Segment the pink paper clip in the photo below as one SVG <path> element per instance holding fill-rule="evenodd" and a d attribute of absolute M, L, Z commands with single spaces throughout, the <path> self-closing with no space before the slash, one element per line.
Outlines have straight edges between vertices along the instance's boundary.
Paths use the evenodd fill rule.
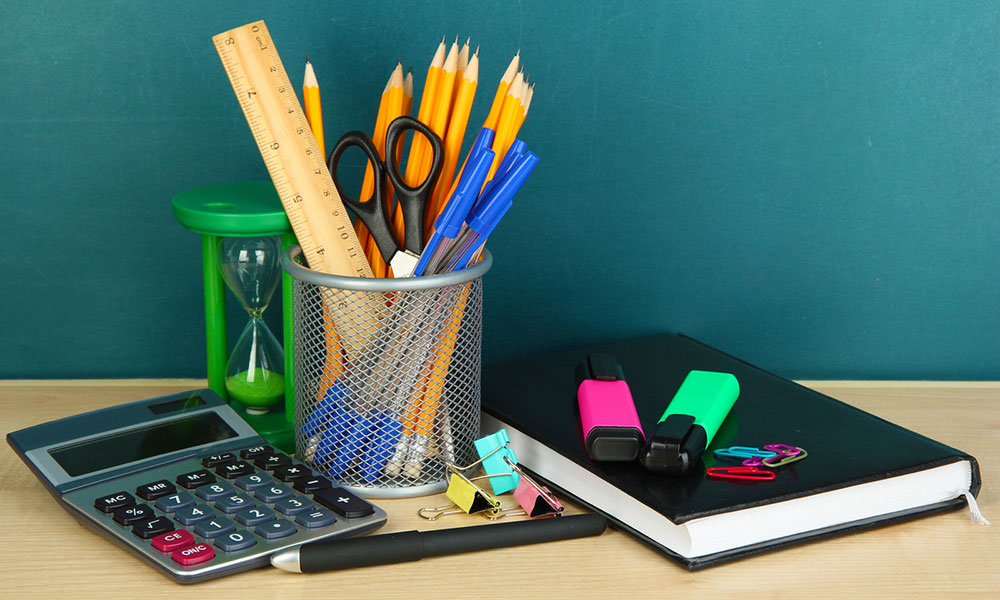
<path fill-rule="evenodd" d="M 714 467 L 706 469 L 706 474 L 708 477 L 732 479 L 765 481 L 774 480 L 776 476 L 775 472 L 763 470 L 750 466 L 732 466 L 728 467 Z"/>
<path fill-rule="evenodd" d="M 764 465 L 763 461 L 765 457 L 759 456 L 754 456 L 744 460 L 742 463 L 743 466 L 752 467 L 759 467 Z"/>

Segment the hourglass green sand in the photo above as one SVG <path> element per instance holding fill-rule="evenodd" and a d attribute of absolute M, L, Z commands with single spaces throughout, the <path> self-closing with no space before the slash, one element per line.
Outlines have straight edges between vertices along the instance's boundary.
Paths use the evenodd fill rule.
<path fill-rule="evenodd" d="M 219 268 L 228 287 L 249 315 L 250 319 L 240 336 L 229 358 L 226 373 L 226 388 L 231 398 L 244 404 L 251 414 L 265 414 L 268 408 L 280 402 L 284 395 L 284 359 L 281 347 L 263 320 L 263 313 L 267 308 L 279 281 L 280 271 L 279 261 L 281 248 L 277 237 L 223 237 L 219 243 Z"/>
<path fill-rule="evenodd" d="M 291 278 L 281 273 L 277 258 L 280 251 L 296 242 L 277 193 L 270 182 L 246 182 L 205 186 L 180 193 L 173 198 L 173 215 L 185 228 L 201 234 L 205 313 L 207 372 L 209 386 L 222 397 L 230 400 L 234 409 L 269 442 L 284 449 L 294 450 L 293 420 L 292 359 L 290 352 L 282 358 L 282 347 L 260 318 L 274 293 L 279 276 L 282 282 L 282 304 L 285 348 L 292 348 Z M 232 351 L 228 350 L 226 316 L 226 280 L 233 293 L 250 314 L 250 320 Z M 270 242 L 251 241 L 269 238 Z M 227 248 L 233 251 L 226 260 Z"/>

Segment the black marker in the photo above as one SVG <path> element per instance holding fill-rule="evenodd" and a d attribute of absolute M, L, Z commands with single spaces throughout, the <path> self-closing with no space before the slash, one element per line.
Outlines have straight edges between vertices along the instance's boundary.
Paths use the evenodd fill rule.
<path fill-rule="evenodd" d="M 463 527 L 424 532 L 408 531 L 342 540 L 318 541 L 278 552 L 271 556 L 271 565 L 287 571 L 309 573 L 413 561 L 428 557 L 440 556 L 598 535 L 604 532 L 607 520 L 600 514 L 580 514 L 575 515 L 488 525 Z"/>

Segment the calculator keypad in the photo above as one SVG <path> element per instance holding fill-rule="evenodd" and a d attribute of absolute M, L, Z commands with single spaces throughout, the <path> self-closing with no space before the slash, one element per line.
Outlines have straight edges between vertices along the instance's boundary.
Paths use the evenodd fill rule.
<path fill-rule="evenodd" d="M 374 514 L 375 508 L 300 464 L 266 446 L 262 445 L 238 451 L 218 453 L 191 460 L 187 471 L 175 476 L 181 469 L 174 470 L 167 479 L 139 481 L 134 496 L 125 490 L 95 498 L 93 506 L 108 519 L 108 527 L 122 527 L 141 549 L 142 545 L 162 559 L 184 568 L 209 563 L 220 557 L 227 562 L 242 556 L 264 557 L 297 532 L 308 533 L 309 538 L 295 537 L 292 544 L 327 535 L 322 528 L 335 526 L 342 530 L 341 520 Z M 384 512 L 380 521 L 364 527 L 369 528 L 384 523 Z M 150 503 L 136 505 L 136 496 Z"/>

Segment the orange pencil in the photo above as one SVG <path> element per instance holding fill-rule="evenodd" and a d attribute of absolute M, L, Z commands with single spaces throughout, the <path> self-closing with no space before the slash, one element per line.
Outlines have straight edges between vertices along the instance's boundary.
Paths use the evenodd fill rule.
<path fill-rule="evenodd" d="M 426 214 L 425 225 L 426 235 L 429 236 L 434 223 L 446 203 L 453 182 L 458 160 L 465 134 L 478 83 L 479 59 L 477 50 L 464 71 L 458 86 L 454 104 L 444 143 L 444 164 Z"/>
<path fill-rule="evenodd" d="M 445 57 L 445 41 L 443 37 L 428 69 L 418 113 L 417 119 L 427 125 L 432 118 L 438 84 Z M 410 185 L 415 187 L 420 181 L 418 176 L 422 166 L 422 157 L 428 142 L 421 135 L 415 134 L 412 140 L 404 177 L 405 181 Z"/>
<path fill-rule="evenodd" d="M 412 66 L 408 71 L 404 81 L 404 114 L 409 115 L 411 111 L 413 100 L 413 79 Z"/>
<path fill-rule="evenodd" d="M 456 38 L 449 51 L 440 75 L 431 120 L 428 124 L 433 132 L 442 140 L 444 140 L 451 111 L 453 92 L 455 86 L 457 73 L 459 49 Z M 418 182 L 423 181 L 428 175 L 433 161 L 433 157 L 429 144 L 422 157 L 422 163 L 417 180 Z"/>
<path fill-rule="evenodd" d="M 460 82 L 468 66 L 470 58 L 470 46 L 471 38 L 467 38 L 459 53 L 458 60 L 458 65 L 456 73 L 456 82 Z M 453 91 L 452 104 L 457 100 L 459 87 L 457 84 Z"/>
<path fill-rule="evenodd" d="M 492 129 L 496 131 L 503 103 L 509 88 L 517 73 L 519 64 L 519 50 L 510 63 L 500 81 L 489 113 L 482 126 Z"/>
<path fill-rule="evenodd" d="M 378 144 L 377 139 L 384 138 L 385 124 L 385 118 L 387 106 L 388 92 L 392 78 L 391 74 L 381 95 L 378 112 L 373 134 L 373 139 Z M 361 220 L 357 219 L 355 222 L 355 229 L 357 233 L 361 244 L 364 249 L 370 263 L 372 263 L 372 258 L 368 249 L 370 238 L 370 234 L 367 228 Z M 367 162 L 360 198 L 363 200 L 369 198 L 373 192 L 373 186 L 374 178 L 372 165 Z"/>
<path fill-rule="evenodd" d="M 320 95 L 320 91 L 316 77 L 311 63 L 307 57 L 306 61 L 303 88 L 303 98 L 304 110 L 307 120 L 315 138 L 321 154 L 326 158 L 323 131 L 321 102 Z"/>
<path fill-rule="evenodd" d="M 525 89 L 523 74 L 519 73 L 510 87 L 504 101 L 492 148 L 495 153 L 499 155 L 500 159 L 495 158 L 486 178 L 487 182 L 491 180 L 502 159 L 513 140 L 511 136 L 518 118 L 523 112 L 523 105 L 521 99 Z"/>

